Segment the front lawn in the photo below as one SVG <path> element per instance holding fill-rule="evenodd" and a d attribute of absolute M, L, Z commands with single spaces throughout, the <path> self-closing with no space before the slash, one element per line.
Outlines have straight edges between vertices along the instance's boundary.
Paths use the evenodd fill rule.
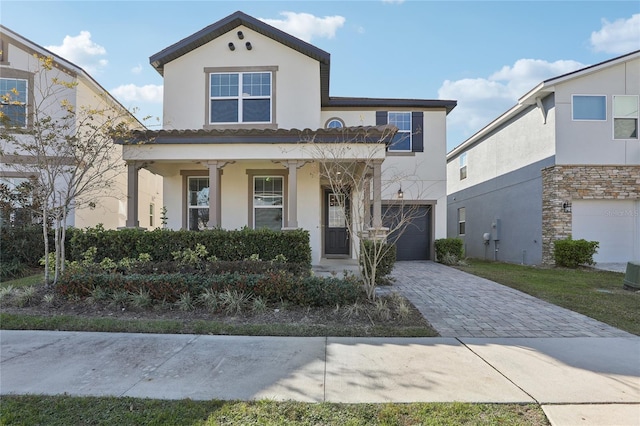
<path fill-rule="evenodd" d="M 455 266 L 460 270 L 483 277 L 518 290 L 554 304 L 585 315 L 636 335 L 640 335 L 640 292 L 623 289 L 624 274 L 585 268 L 572 269 L 564 268 L 549 268 L 476 260 L 467 260 L 468 266 Z"/>

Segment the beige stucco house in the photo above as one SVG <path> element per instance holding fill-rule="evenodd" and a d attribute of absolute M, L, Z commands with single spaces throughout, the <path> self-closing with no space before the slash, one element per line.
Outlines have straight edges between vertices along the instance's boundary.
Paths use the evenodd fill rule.
<path fill-rule="evenodd" d="M 599 263 L 623 263 L 640 260 L 640 143 L 638 136 L 640 85 L 640 51 L 635 51 L 570 73 L 545 80 L 521 97 L 516 105 L 447 154 L 448 176 L 449 236 L 464 238 L 467 256 L 530 264 L 554 264 L 553 241 L 570 237 L 600 242 L 594 260 Z"/>
<path fill-rule="evenodd" d="M 0 25 L 0 94 L 12 93 L 13 99 L 2 102 L 2 111 L 16 121 L 16 125 L 27 128 L 33 124 L 34 114 L 43 117 L 59 117 L 63 116 L 61 102 L 68 102 L 77 111 L 83 108 L 112 111 L 119 116 L 128 116 L 137 127 L 144 128 L 131 114 L 87 73 L 81 68 L 5 27 Z M 123 168 L 114 171 L 116 184 L 83 202 L 78 202 L 67 218 L 67 225 L 80 228 L 91 227 L 101 224 L 108 230 L 126 226 L 127 198 L 127 178 L 122 155 L 122 147 L 115 144 L 112 154 L 116 163 L 119 158 Z M 146 228 L 154 228 L 160 226 L 160 210 L 163 206 L 161 177 L 146 170 L 140 173 L 137 207 L 146 213 L 139 218 L 140 225 Z M 2 140 L 0 156 L 0 181 L 11 189 L 31 177 L 20 164 L 33 164 L 29 156 L 16 151 L 9 141 Z M 41 63 L 36 56 L 53 58 L 52 69 L 42 74 Z M 65 84 L 56 84 L 55 94 L 44 96 L 54 78 Z"/>
<path fill-rule="evenodd" d="M 169 228 L 194 230 L 209 228 L 238 229 L 243 227 L 282 230 L 301 228 L 309 231 L 314 265 L 327 258 L 357 258 L 358 236 L 346 231 L 345 221 L 355 220 L 356 209 L 366 209 L 364 229 L 385 229 L 385 213 L 400 202 L 413 206 L 423 213 L 398 242 L 400 259 L 433 259 L 433 240 L 446 235 L 446 116 L 457 104 L 453 100 L 349 98 L 329 96 L 330 54 L 241 12 L 237 12 L 150 56 L 150 63 L 164 78 L 163 130 L 141 132 L 136 140 L 124 142 L 124 157 L 129 163 L 129 188 L 131 198 L 137 197 L 139 169 L 148 169 L 163 176 Z M 345 194 L 335 194 L 321 172 L 321 164 L 331 161 L 349 164 L 366 175 L 371 183 L 364 188 L 352 188 Z M 136 211 L 130 210 L 128 226 L 137 226 Z M 344 212 L 343 202 L 351 207 Z"/>

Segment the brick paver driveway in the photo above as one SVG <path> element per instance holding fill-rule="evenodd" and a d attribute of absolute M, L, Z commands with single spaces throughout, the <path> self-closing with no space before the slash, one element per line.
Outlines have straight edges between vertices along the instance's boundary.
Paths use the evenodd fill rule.
<path fill-rule="evenodd" d="M 583 315 L 554 305 L 521 292 L 485 279 L 430 261 L 396 262 L 392 275 L 396 280 L 393 286 L 380 288 L 382 292 L 397 291 L 409 299 L 437 331 L 444 337 L 629 337 L 633 335 Z"/>

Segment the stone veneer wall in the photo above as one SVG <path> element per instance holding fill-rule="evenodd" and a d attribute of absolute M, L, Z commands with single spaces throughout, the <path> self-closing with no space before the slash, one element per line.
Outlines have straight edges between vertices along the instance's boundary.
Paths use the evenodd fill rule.
<path fill-rule="evenodd" d="M 543 198 L 542 203 L 542 260 L 544 264 L 555 265 L 553 241 L 560 239 L 565 239 L 571 235 L 572 223 L 572 213 L 563 211 L 563 203 L 579 199 L 601 199 L 636 200 L 640 199 L 640 166 L 606 166 L 584 165 L 556 165 L 542 169 Z"/>

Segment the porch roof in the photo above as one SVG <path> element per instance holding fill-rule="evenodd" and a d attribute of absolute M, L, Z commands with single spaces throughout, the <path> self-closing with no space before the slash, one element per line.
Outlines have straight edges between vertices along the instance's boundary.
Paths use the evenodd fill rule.
<path fill-rule="evenodd" d="M 289 144 L 312 143 L 343 143 L 390 144 L 398 128 L 389 124 L 379 126 L 363 126 L 343 128 L 321 129 L 218 129 L 156 130 L 134 130 L 130 138 L 117 138 L 114 143 L 124 145 L 173 144 Z"/>

